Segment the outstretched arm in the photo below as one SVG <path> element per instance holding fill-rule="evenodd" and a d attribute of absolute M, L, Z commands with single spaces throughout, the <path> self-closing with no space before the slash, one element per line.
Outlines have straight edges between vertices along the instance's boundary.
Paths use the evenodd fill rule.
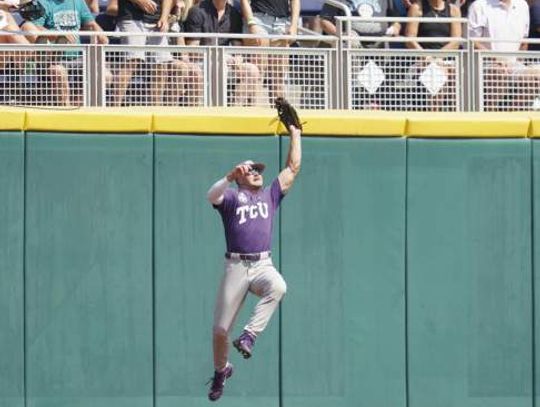
<path fill-rule="evenodd" d="M 278 177 L 281 189 L 284 194 L 292 187 L 294 181 L 300 170 L 301 164 L 301 130 L 291 125 L 289 128 L 290 142 L 286 165 L 286 166 L 280 173 Z"/>

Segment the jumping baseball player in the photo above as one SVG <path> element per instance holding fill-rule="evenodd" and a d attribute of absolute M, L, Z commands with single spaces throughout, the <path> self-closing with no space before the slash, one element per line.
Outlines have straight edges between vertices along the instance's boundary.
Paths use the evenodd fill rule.
<path fill-rule="evenodd" d="M 229 334 L 248 291 L 260 297 L 251 317 L 239 338 L 233 341 L 233 345 L 246 359 L 250 357 L 256 339 L 264 330 L 286 291 L 285 281 L 273 265 L 271 257 L 271 247 L 273 219 L 282 199 L 291 187 L 300 169 L 301 161 L 301 130 L 291 124 L 288 128 L 290 139 L 290 145 L 286 165 L 269 187 L 263 187 L 263 173 L 265 164 L 245 161 L 234 167 L 226 176 L 215 183 L 208 192 L 208 199 L 219 212 L 222 218 L 226 237 L 225 270 L 218 292 L 214 315 L 213 336 L 213 350 L 215 371 L 208 396 L 211 401 L 217 401 L 223 393 L 225 381 L 233 375 L 233 366 L 228 360 Z M 238 188 L 229 187 L 234 180 Z"/>

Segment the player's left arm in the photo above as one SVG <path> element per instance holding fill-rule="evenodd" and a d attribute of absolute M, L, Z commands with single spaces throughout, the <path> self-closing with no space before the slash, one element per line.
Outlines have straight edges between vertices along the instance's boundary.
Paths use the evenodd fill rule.
<path fill-rule="evenodd" d="M 281 189 L 284 195 L 293 186 L 294 181 L 300 170 L 301 164 L 301 130 L 291 125 L 289 128 L 290 144 L 285 168 L 279 173 L 278 179 Z"/>

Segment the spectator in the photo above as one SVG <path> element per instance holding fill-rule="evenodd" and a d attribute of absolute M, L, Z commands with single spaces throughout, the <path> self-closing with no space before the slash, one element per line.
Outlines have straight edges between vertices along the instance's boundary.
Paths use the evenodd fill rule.
<path fill-rule="evenodd" d="M 9 10 L 13 7 L 17 5 L 17 2 L 2 0 L 0 0 L 0 30 L 5 31 L 11 31 L 15 32 L 20 30 L 15 20 L 11 14 Z M 8 35 L 0 35 L 0 43 L 29 44 L 28 40 L 22 35 L 13 33 Z"/>
<path fill-rule="evenodd" d="M 82 29 L 90 31 L 102 32 L 101 28 L 96 22 L 84 0 L 40 0 L 46 12 L 41 18 L 23 24 L 23 31 L 39 31 L 43 30 L 64 31 L 78 31 Z M 72 104 L 69 78 L 69 74 L 74 72 L 76 77 L 82 77 L 83 62 L 79 52 L 65 52 L 57 58 L 50 58 L 45 61 L 47 75 L 50 80 L 60 105 L 66 106 L 82 104 L 81 92 L 74 94 L 74 102 Z M 31 35 L 27 37 L 31 42 L 51 41 L 72 44 L 80 43 L 80 36 L 69 34 L 64 35 L 49 35 L 45 36 Z M 96 39 L 99 44 L 107 44 L 108 40 L 105 35 L 97 34 Z"/>
<path fill-rule="evenodd" d="M 127 45 L 134 46 L 167 46 L 168 42 L 166 36 L 147 36 L 146 33 L 166 33 L 169 29 L 169 15 L 173 5 L 172 0 L 157 0 L 157 3 L 152 0 L 118 0 L 118 27 L 121 32 L 133 33 L 133 35 L 122 37 L 122 42 Z M 154 106 L 163 104 L 163 96 L 166 82 L 169 76 L 175 76 L 180 73 L 179 66 L 174 59 L 171 53 L 167 51 L 156 51 L 149 53 L 153 60 L 153 64 L 146 67 L 149 71 L 149 81 L 151 92 L 150 101 Z M 125 103 L 126 90 L 134 73 L 146 59 L 146 53 L 142 51 L 128 51 L 127 56 L 127 61 L 118 68 L 118 81 L 115 93 L 114 104 L 119 106 Z M 148 75 L 145 71 L 144 76 Z"/>
<path fill-rule="evenodd" d="M 456 87 L 454 59 L 450 58 L 446 59 L 429 57 L 423 62 L 412 66 L 413 72 L 421 72 L 428 64 L 436 64 L 440 69 L 441 75 L 444 85 L 439 89 L 431 89 L 429 98 L 430 104 L 430 110 L 444 110 L 444 106 L 452 106 L 455 98 L 455 93 L 449 90 Z M 446 37 L 452 37 L 460 40 L 462 35 L 461 28 L 461 23 L 457 21 L 449 23 L 429 22 L 409 21 L 406 26 L 406 36 L 411 37 L 425 37 L 429 38 Z M 444 0 L 421 0 L 411 5 L 408 11 L 408 17 L 441 18 L 461 18 L 461 13 L 459 7 Z M 408 48 L 420 50 L 425 49 L 436 50 L 453 50 L 458 49 L 460 45 L 460 41 L 440 42 L 419 42 L 415 40 L 405 43 Z M 419 83 L 419 89 L 426 91 L 425 87 Z"/>
<path fill-rule="evenodd" d="M 238 34 L 242 32 L 242 21 L 241 14 L 225 0 L 202 0 L 199 4 L 191 9 L 187 18 L 185 25 L 186 32 L 193 33 L 234 33 Z M 228 55 L 226 62 L 235 83 L 235 92 L 233 98 L 233 104 L 238 105 L 252 105 L 256 103 L 257 90 L 261 88 L 261 80 L 258 68 L 253 64 L 244 62 L 242 57 L 238 55 L 234 56 Z M 207 45 L 211 43 L 211 39 L 205 38 L 199 39 L 193 38 L 186 39 L 187 45 Z M 219 45 L 240 44 L 240 41 L 227 38 L 221 38 L 217 41 Z"/>
<path fill-rule="evenodd" d="M 389 64 L 394 64 L 393 57 L 380 54 L 378 55 L 355 55 L 354 60 L 353 74 L 354 78 L 351 91 L 352 107 L 356 109 L 380 109 L 387 102 L 388 94 L 377 94 L 377 89 L 385 89 L 392 88 L 394 79 L 392 75 L 388 73 L 384 76 L 384 82 L 376 89 L 371 89 L 358 79 L 363 66 L 373 63 L 383 70 Z M 395 13 L 391 0 L 337 0 L 342 4 L 342 8 L 328 3 L 324 2 L 320 15 L 323 32 L 329 35 L 337 35 L 338 30 L 336 17 L 343 17 L 347 15 L 366 18 L 375 17 L 394 17 Z M 351 32 L 342 32 L 349 36 L 364 36 L 373 37 L 373 41 L 349 41 L 348 45 L 357 48 L 386 48 L 383 36 L 395 36 L 399 34 L 401 27 L 399 23 L 390 24 L 382 22 L 362 21 L 350 22 Z M 348 13 L 343 10 L 348 8 Z"/>
<path fill-rule="evenodd" d="M 225 34 L 227 33 L 238 34 L 242 32 L 242 19 L 239 12 L 225 0 L 203 0 L 196 6 L 191 9 L 185 23 L 185 31 L 188 33 L 216 33 Z M 209 38 L 203 38 L 199 39 L 193 38 L 187 38 L 187 45 L 211 45 L 213 41 Z M 239 42 L 226 38 L 219 38 L 218 45 L 223 46 Z"/>
<path fill-rule="evenodd" d="M 528 36 L 530 22 L 529 7 L 525 0 L 477 0 L 469 7 L 469 37 L 474 38 L 485 38 L 489 41 L 475 41 L 474 45 L 477 50 L 489 50 L 509 52 L 514 52 L 527 49 L 527 43 L 521 41 Z M 516 58 L 512 57 L 505 58 L 493 58 L 489 66 L 486 59 L 484 63 L 484 89 L 494 93 L 489 95 L 484 94 L 485 105 L 488 110 L 499 110 L 505 102 L 511 103 L 513 109 L 527 103 L 527 93 L 517 92 L 517 97 L 508 94 L 517 87 L 522 88 L 531 86 L 537 90 L 540 73 L 538 66 L 527 66 Z"/>
<path fill-rule="evenodd" d="M 427 22 L 409 21 L 406 26 L 406 35 L 409 37 L 448 37 L 461 38 L 461 23 L 457 21 L 450 23 Z M 408 11 L 408 17 L 439 18 L 461 18 L 460 8 L 444 0 L 422 0 L 411 5 Z M 411 41 L 406 43 L 408 48 L 417 49 L 443 49 L 445 50 L 458 49 L 460 45 L 460 41 L 452 41 L 447 43 L 437 42 L 428 42 L 420 43 L 416 41 Z"/>
<path fill-rule="evenodd" d="M 530 27 L 529 38 L 534 39 L 540 39 L 540 0 L 530 0 Z M 529 44 L 529 50 L 540 51 L 540 42 L 535 44 Z"/>
<path fill-rule="evenodd" d="M 244 32 L 249 34 L 268 35 L 297 35 L 300 13 L 300 0 L 250 0 L 241 0 L 240 4 L 244 22 Z M 288 55 L 259 55 L 251 61 L 257 65 L 262 75 L 269 83 L 269 102 L 272 106 L 274 99 L 279 96 L 285 96 L 285 86 L 284 81 L 285 73 L 288 69 Z M 285 47 L 290 46 L 290 41 L 282 40 L 271 40 L 263 38 L 246 39 L 243 45 L 270 47 L 268 46 Z"/>
<path fill-rule="evenodd" d="M 0 100 L 4 103 L 10 103 L 14 100 L 17 100 L 20 95 L 20 77 L 24 69 L 24 63 L 28 54 L 24 55 L 20 50 L 12 52 L 8 51 L 3 51 L 0 55 L 0 68 L 3 72 L 4 80 L 1 81 Z M 18 31 L 19 29 L 13 17 L 8 10 L 12 4 L 7 4 L 2 0 L 0 0 L 0 30 L 7 32 L 12 31 Z M 11 34 L 3 33 L 0 37 L 0 44 L 28 44 L 27 39 L 23 36 L 15 33 Z"/>
<path fill-rule="evenodd" d="M 199 106 L 204 104 L 204 97 L 203 90 L 204 86 L 202 61 L 197 53 L 190 56 L 188 53 L 175 53 L 174 56 L 181 72 L 180 78 L 172 84 L 171 91 L 175 92 L 181 100 L 180 104 L 186 106 Z M 170 26 L 170 32 L 179 33 L 184 33 L 186 21 L 193 4 L 192 0 L 174 0 L 175 2 L 169 18 Z M 170 38 L 169 41 L 172 45 L 186 46 L 185 37 L 179 36 Z"/>
<path fill-rule="evenodd" d="M 380 37 L 389 36 L 395 36 L 399 34 L 401 27 L 399 23 L 394 23 L 389 26 L 387 23 L 383 23 L 364 21 L 351 23 L 352 35 L 379 37 L 379 38 L 373 41 L 367 41 L 357 42 L 356 45 L 363 48 L 384 48 L 385 44 Z M 394 11 L 392 0 L 339 0 L 342 4 L 350 10 L 350 14 L 355 17 L 362 17 L 366 18 L 373 17 L 392 17 L 396 16 L 396 11 Z M 324 3 L 320 16 L 323 32 L 329 35 L 337 35 L 336 17 L 346 15 L 342 9 L 328 3 Z"/>
<path fill-rule="evenodd" d="M 505 42 L 475 42 L 475 49 L 488 49 L 498 51 L 514 52 L 523 49 L 527 49 L 527 45 L 520 41 L 528 36 L 529 28 L 529 11 L 527 3 L 523 0 L 476 0 L 469 8 L 469 36 L 473 38 L 477 37 L 488 38 L 491 40 L 505 40 Z"/>

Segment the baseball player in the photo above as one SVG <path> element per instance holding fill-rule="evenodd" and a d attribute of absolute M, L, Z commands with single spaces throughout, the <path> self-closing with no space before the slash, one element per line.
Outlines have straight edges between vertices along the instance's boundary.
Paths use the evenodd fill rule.
<path fill-rule="evenodd" d="M 237 165 L 228 174 L 213 185 L 208 192 L 208 199 L 219 212 L 222 218 L 226 237 L 225 270 L 218 292 L 214 315 L 213 336 L 213 350 L 215 371 L 208 396 L 211 401 L 217 401 L 222 395 L 226 379 L 230 378 L 233 373 L 233 366 L 228 360 L 228 351 L 229 333 L 248 291 L 260 297 L 251 317 L 239 338 L 233 341 L 233 345 L 246 359 L 250 357 L 256 339 L 264 330 L 286 291 L 286 285 L 282 277 L 273 265 L 270 252 L 271 246 L 273 219 L 281 201 L 292 185 L 300 169 L 301 161 L 301 129 L 289 125 L 290 145 L 286 165 L 269 187 L 263 187 L 263 172 L 266 165 L 248 160 Z M 231 188 L 230 185 L 234 180 L 239 188 Z"/>

